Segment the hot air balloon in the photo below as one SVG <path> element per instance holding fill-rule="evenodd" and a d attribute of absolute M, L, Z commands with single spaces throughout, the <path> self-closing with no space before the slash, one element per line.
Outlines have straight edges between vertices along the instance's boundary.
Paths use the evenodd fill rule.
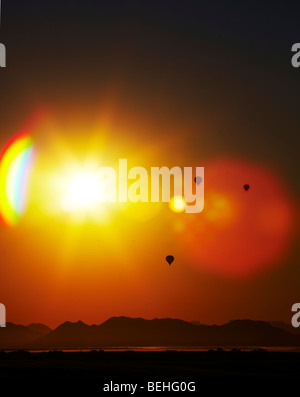
<path fill-rule="evenodd" d="M 194 179 L 195 183 L 198 185 L 200 185 L 201 181 L 202 183 L 202 178 L 200 176 L 196 176 Z"/>
<path fill-rule="evenodd" d="M 247 183 L 246 185 L 245 183 L 244 188 L 247 192 L 248 191 L 250 187 Z"/>
<path fill-rule="evenodd" d="M 169 266 L 171 266 L 171 264 L 172 264 L 174 260 L 174 256 L 170 255 L 169 254 L 166 258 L 167 263 L 168 261 Z"/>

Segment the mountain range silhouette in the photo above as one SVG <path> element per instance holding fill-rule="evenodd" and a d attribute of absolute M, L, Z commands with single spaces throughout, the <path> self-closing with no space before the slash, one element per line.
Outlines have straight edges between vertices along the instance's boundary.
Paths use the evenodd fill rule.
<path fill-rule="evenodd" d="M 26 326 L 7 323 L 7 328 L 0 328 L 0 349 L 80 349 L 114 347 L 195 347 L 216 346 L 220 347 L 233 346 L 258 347 L 300 347 L 300 337 L 291 326 L 284 323 L 247 320 L 235 320 L 223 325 L 206 325 L 195 322 L 189 322 L 177 319 L 156 319 L 148 320 L 141 318 L 113 317 L 99 325 L 88 325 L 80 321 L 74 323 L 67 321 L 53 330 L 42 324 L 31 324 Z"/>

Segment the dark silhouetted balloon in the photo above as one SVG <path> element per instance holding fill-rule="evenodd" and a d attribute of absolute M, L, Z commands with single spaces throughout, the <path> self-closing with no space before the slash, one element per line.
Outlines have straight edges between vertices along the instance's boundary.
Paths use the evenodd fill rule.
<path fill-rule="evenodd" d="M 202 178 L 198 176 L 197 175 L 194 179 L 195 183 L 198 185 L 200 185 L 201 181 L 202 183 Z"/>
<path fill-rule="evenodd" d="M 247 192 L 248 191 L 250 187 L 247 183 L 246 185 L 245 183 L 244 188 Z"/>
<path fill-rule="evenodd" d="M 172 255 L 168 255 L 166 258 L 166 260 L 170 266 L 171 266 L 171 265 L 173 262 L 174 261 L 174 257 Z"/>

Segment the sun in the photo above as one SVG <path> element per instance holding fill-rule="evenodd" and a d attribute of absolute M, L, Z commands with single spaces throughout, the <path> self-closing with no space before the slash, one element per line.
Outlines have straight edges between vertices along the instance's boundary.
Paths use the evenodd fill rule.
<path fill-rule="evenodd" d="M 94 173 L 90 172 L 81 172 L 75 174 L 67 179 L 65 182 L 64 192 L 61 204 L 64 211 L 68 212 L 72 212 L 77 210 L 88 209 L 92 208 L 100 202 L 102 198 L 104 193 L 101 184 Z"/>

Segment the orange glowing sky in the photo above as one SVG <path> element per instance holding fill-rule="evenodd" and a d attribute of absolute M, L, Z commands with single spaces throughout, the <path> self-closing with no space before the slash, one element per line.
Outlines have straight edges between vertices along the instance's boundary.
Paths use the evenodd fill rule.
<path fill-rule="evenodd" d="M 35 161 L 30 180 L 27 212 L 17 227 L 10 229 L 1 227 L 2 255 L 1 279 L 6 280 L 2 287 L 2 296 L 8 307 L 8 320 L 17 322 L 40 321 L 52 325 L 68 319 L 75 320 L 80 319 L 89 323 L 99 322 L 113 315 L 153 317 L 178 317 L 190 320 L 199 318 L 213 323 L 220 299 L 231 305 L 231 309 L 224 308 L 218 315 L 219 322 L 229 320 L 231 316 L 243 316 L 245 308 L 233 302 L 266 277 L 274 277 L 290 253 L 295 234 L 296 208 L 292 195 L 279 174 L 256 162 L 234 158 L 212 159 L 200 164 L 190 159 L 182 149 L 180 137 L 174 140 L 172 151 L 168 151 L 169 141 L 161 139 L 158 146 L 144 145 L 137 150 L 107 125 L 96 125 L 90 133 L 82 135 L 78 123 L 73 135 L 53 123 L 49 116 L 30 126 L 35 143 Z M 131 166 L 140 165 L 146 167 L 168 165 L 205 166 L 205 210 L 198 215 L 171 211 L 167 203 L 115 203 L 99 205 L 90 212 L 76 213 L 63 211 L 61 204 L 61 191 L 65 176 L 83 169 L 94 169 L 100 166 L 115 166 L 125 153 Z M 260 312 L 252 301 L 247 303 L 246 312 L 249 317 L 258 317 Z M 175 256 L 175 262 L 170 268 L 164 259 L 169 253 Z M 242 186 L 247 182 L 251 188 L 246 192 Z M 254 299 L 258 303 L 259 289 Z"/>

